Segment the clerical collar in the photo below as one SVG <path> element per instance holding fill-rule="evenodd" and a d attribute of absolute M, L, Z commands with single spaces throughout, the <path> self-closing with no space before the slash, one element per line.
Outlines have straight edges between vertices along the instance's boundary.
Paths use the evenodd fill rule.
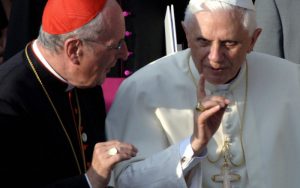
<path fill-rule="evenodd" d="M 70 84 L 54 70 L 44 57 L 38 48 L 37 44 L 37 40 L 34 40 L 33 43 L 32 48 L 33 46 L 33 51 L 36 55 L 40 61 L 46 68 L 48 70 L 57 78 L 63 82 L 68 84 L 68 86 L 66 90 L 67 91 L 68 91 L 74 88 L 74 86 Z"/>
<path fill-rule="evenodd" d="M 242 64 L 241 69 L 235 79 L 233 79 L 230 83 L 217 85 L 212 84 L 206 81 L 205 84 L 205 88 L 208 92 L 225 91 L 225 90 L 229 91 L 233 90 L 238 83 L 242 80 L 243 76 L 245 73 L 245 69 L 246 67 L 244 62 L 243 65 Z M 191 71 L 195 79 L 198 80 L 200 79 L 200 75 L 197 69 L 193 60 L 192 61 L 192 57 L 190 57 L 189 61 L 189 65 L 191 69 Z"/>

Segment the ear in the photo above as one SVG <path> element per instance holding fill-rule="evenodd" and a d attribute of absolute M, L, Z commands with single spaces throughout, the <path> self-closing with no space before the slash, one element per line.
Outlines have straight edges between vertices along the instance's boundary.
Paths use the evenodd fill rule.
<path fill-rule="evenodd" d="M 80 57 L 81 53 L 82 41 L 80 39 L 74 38 L 70 38 L 66 40 L 64 44 L 65 53 L 70 61 L 74 63 L 75 64 L 79 64 Z"/>
<path fill-rule="evenodd" d="M 190 44 L 189 40 L 189 36 L 186 24 L 184 21 L 181 21 L 181 24 L 184 31 L 187 42 L 188 47 L 190 47 L 189 42 Z"/>
<path fill-rule="evenodd" d="M 181 25 L 186 35 L 186 27 L 184 21 L 181 21 Z"/>
<path fill-rule="evenodd" d="M 252 51 L 253 51 L 254 46 L 257 40 L 258 39 L 260 34 L 261 34 L 262 30 L 261 28 L 257 28 L 254 32 L 251 39 L 251 43 L 249 48 L 247 52 L 250 53 Z"/>

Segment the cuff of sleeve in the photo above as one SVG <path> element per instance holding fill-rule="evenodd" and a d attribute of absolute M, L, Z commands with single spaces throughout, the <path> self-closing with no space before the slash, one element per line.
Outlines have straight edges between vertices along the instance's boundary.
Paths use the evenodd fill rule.
<path fill-rule="evenodd" d="M 185 157 L 190 158 L 194 158 L 192 157 L 198 158 L 202 158 L 206 157 L 207 153 L 207 148 L 200 153 L 199 156 L 194 156 L 194 152 L 192 148 L 191 143 L 190 144 L 191 137 L 187 137 L 187 138 L 182 141 L 181 140 L 180 147 L 180 152 L 181 158 Z"/>
<path fill-rule="evenodd" d="M 189 137 L 185 139 L 180 143 L 180 148 L 181 164 L 183 172 L 184 176 L 185 175 L 195 166 L 203 159 L 206 157 L 207 153 L 207 149 L 205 147 L 205 150 L 201 152 L 199 156 L 194 156 L 194 152 L 191 146 L 190 139 L 190 137 Z"/>

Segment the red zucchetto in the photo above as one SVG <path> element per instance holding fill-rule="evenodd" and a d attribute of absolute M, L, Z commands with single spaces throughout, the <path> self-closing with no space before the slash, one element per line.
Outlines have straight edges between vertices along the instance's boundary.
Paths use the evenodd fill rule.
<path fill-rule="evenodd" d="M 107 0 L 48 0 L 48 1 L 44 9 L 42 20 L 42 27 L 44 31 L 50 34 L 64 34 L 72 31 L 77 29 L 86 24 L 98 15 L 98 14 L 103 8 Z"/>

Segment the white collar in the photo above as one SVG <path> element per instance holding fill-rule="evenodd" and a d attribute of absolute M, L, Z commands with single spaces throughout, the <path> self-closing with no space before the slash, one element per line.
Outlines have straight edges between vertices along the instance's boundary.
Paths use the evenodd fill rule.
<path fill-rule="evenodd" d="M 44 57 L 38 48 L 37 44 L 37 40 L 34 40 L 33 43 L 32 48 L 33 46 L 33 51 L 41 62 L 46 68 L 48 70 L 56 77 L 63 82 L 68 84 L 68 86 L 66 90 L 67 91 L 68 91 L 74 88 L 74 86 L 70 84 L 54 70 Z"/>

